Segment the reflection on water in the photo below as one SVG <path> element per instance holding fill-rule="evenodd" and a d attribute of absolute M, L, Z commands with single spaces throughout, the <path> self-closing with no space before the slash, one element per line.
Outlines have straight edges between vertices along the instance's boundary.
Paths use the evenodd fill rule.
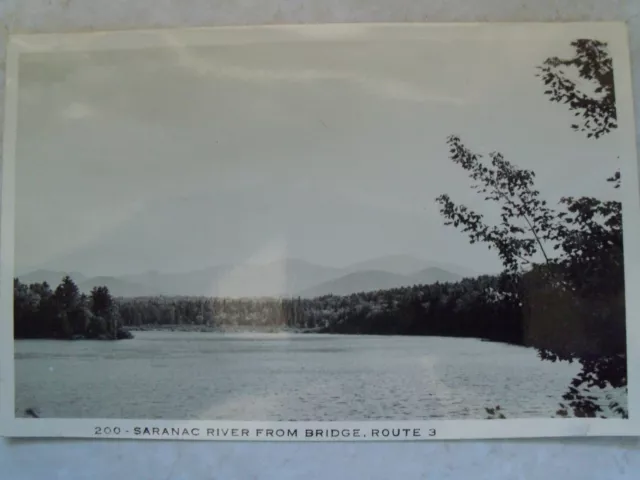
<path fill-rule="evenodd" d="M 485 407 L 499 404 L 510 417 L 551 417 L 578 366 L 545 362 L 538 359 L 534 350 L 476 340 L 427 337 L 390 337 L 286 334 L 225 334 L 169 332 L 136 332 L 136 339 L 116 342 L 25 340 L 16 342 L 16 412 L 21 415 L 26 408 L 35 407 L 43 417 L 262 420 L 362 420 L 381 419 L 486 418 Z"/>

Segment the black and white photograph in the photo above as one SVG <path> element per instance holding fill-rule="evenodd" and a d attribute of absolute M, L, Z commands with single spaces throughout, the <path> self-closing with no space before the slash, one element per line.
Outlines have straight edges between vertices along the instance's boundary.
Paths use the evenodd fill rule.
<path fill-rule="evenodd" d="M 624 24 L 345 25 L 248 27 L 14 36 L 9 47 L 2 189 L 1 404 L 5 433 L 16 436 L 233 437 L 262 440 L 391 439 L 637 434 L 638 328 L 640 275 L 640 202 L 628 48 Z"/>

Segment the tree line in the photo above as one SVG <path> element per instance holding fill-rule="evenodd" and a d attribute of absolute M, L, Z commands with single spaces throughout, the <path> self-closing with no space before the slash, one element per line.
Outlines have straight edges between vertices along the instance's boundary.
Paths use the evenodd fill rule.
<path fill-rule="evenodd" d="M 149 325 L 201 325 L 221 330 L 231 327 L 254 329 L 265 327 L 329 333 L 383 335 L 430 335 L 464 337 L 473 337 L 524 345 L 521 309 L 514 301 L 499 294 L 503 288 L 504 276 L 483 276 L 452 283 L 439 283 L 360 293 L 344 296 L 327 295 L 315 298 L 247 298 L 157 297 L 117 299 L 123 326 L 134 327 Z"/>
<path fill-rule="evenodd" d="M 13 310 L 14 314 L 14 338 L 94 339 L 105 340 L 131 338 L 132 334 L 122 328 L 118 305 L 105 286 L 94 287 L 89 295 L 80 292 L 78 285 L 67 275 L 53 291 L 47 282 L 27 285 L 14 278 Z"/>
<path fill-rule="evenodd" d="M 253 298 L 159 297 L 113 298 L 105 286 L 94 288 L 89 295 L 81 293 L 72 279 L 66 276 L 54 291 L 45 283 L 24 284 L 14 279 L 14 332 L 16 338 L 101 339 L 125 338 L 125 331 L 141 327 L 190 325 L 207 327 L 212 330 L 239 329 L 249 330 L 265 328 L 276 330 L 291 329 L 308 332 L 377 335 L 426 335 L 476 338 L 525 345 L 522 310 L 515 298 L 504 293 L 508 277 L 500 275 L 465 279 L 454 283 L 438 283 L 359 293 L 345 296 L 328 295 L 315 298 Z"/>

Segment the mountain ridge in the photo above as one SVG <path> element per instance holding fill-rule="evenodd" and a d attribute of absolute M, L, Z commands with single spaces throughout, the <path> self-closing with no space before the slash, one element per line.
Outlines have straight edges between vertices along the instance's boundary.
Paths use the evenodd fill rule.
<path fill-rule="evenodd" d="M 89 292 L 94 286 L 106 285 L 115 296 L 129 297 L 162 295 L 171 296 L 215 296 L 238 297 L 284 296 L 307 295 L 315 291 L 321 292 L 328 288 L 349 294 L 365 291 L 458 280 L 465 276 L 463 267 L 441 268 L 442 263 L 425 261 L 409 255 L 390 255 L 352 264 L 345 267 L 334 267 L 318 265 L 308 261 L 294 258 L 285 258 L 264 263 L 224 264 L 178 273 L 150 271 L 133 274 L 89 277 L 77 272 L 69 274 L 83 292 Z M 22 282 L 31 283 L 46 281 L 54 288 L 67 273 L 41 269 L 17 276 Z M 366 268 L 373 265 L 387 268 Z"/>
<path fill-rule="evenodd" d="M 336 295 L 341 296 L 359 293 L 429 284 L 451 282 L 460 280 L 464 278 L 436 267 L 429 267 L 413 275 L 402 275 L 390 272 L 378 270 L 369 270 L 353 272 L 298 293 L 299 297 L 312 298 L 328 295 Z"/>

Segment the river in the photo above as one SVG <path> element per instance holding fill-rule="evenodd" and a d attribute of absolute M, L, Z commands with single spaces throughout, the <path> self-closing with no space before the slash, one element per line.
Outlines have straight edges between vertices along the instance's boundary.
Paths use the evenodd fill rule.
<path fill-rule="evenodd" d="M 471 339 L 387 336 L 353 336 L 310 334 L 231 334 L 136 331 L 136 339 L 115 342 L 32 340 L 16 340 L 16 413 L 21 416 L 26 408 L 36 408 L 43 417 L 84 418 L 267 420 L 394 420 L 486 418 L 485 407 L 499 405 L 509 417 L 552 417 L 578 366 L 540 361 L 532 349 Z"/>

